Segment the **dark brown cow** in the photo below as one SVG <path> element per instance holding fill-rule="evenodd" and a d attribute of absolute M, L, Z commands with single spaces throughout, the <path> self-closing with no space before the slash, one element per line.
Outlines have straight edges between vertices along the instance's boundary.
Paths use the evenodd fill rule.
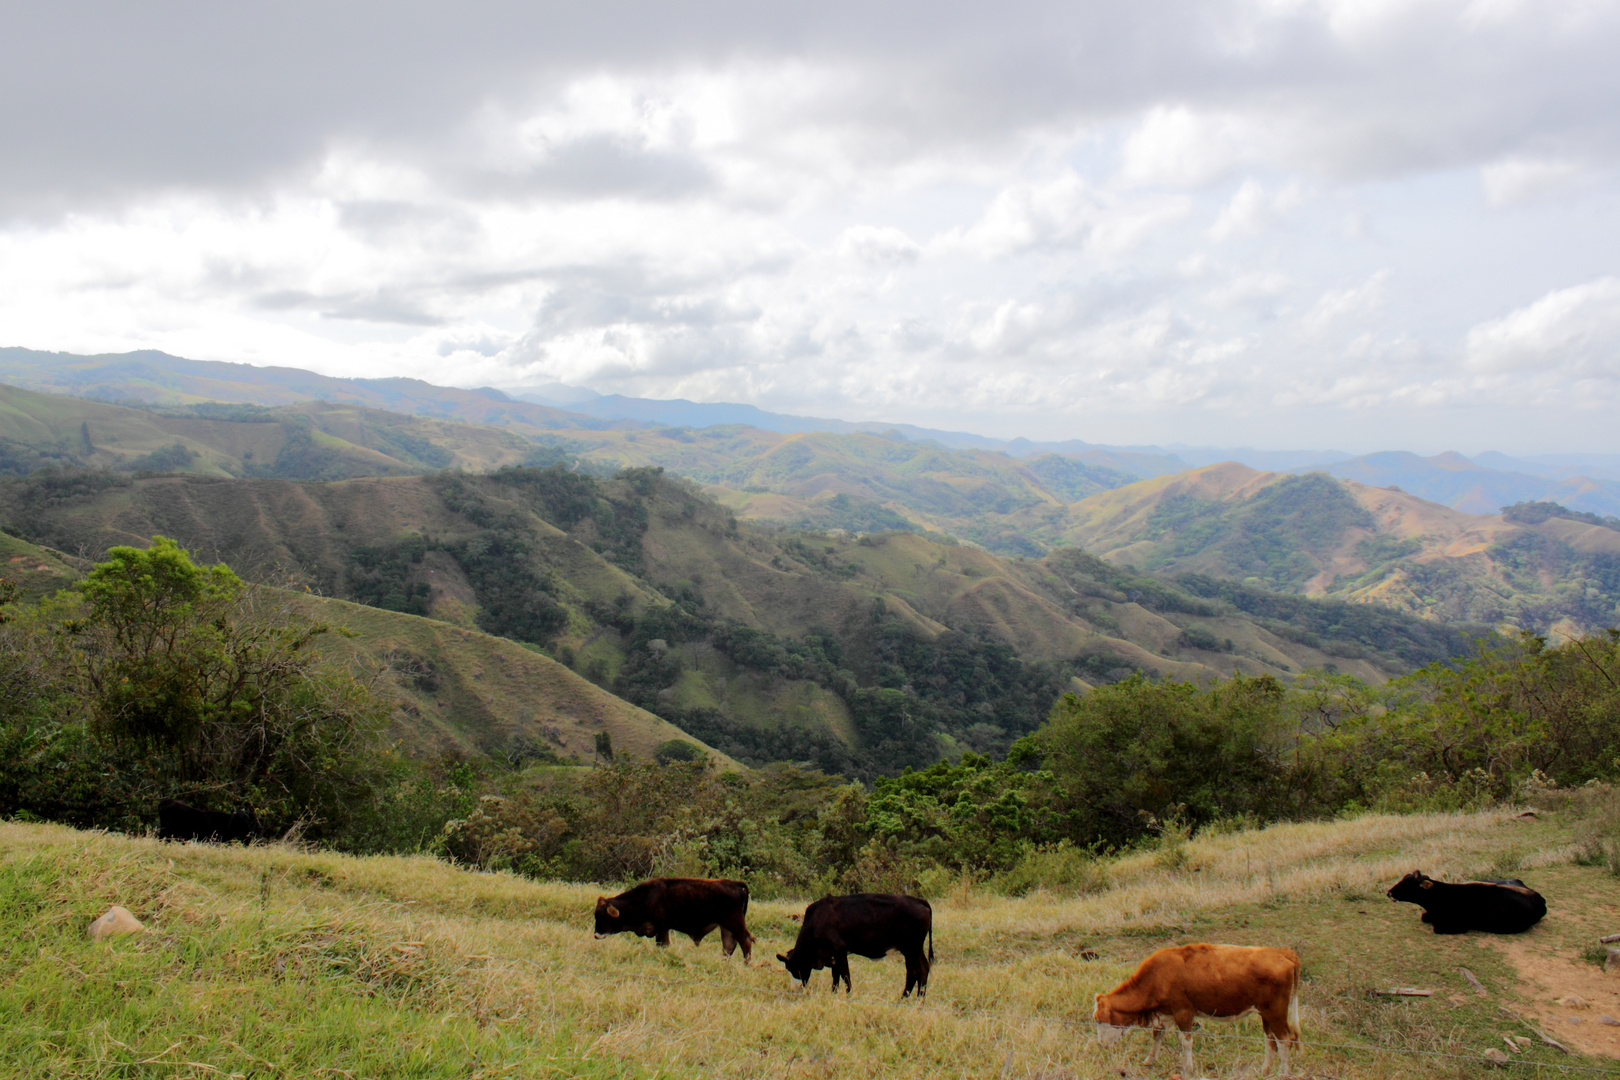
<path fill-rule="evenodd" d="M 1158 950 L 1143 961 L 1134 974 L 1109 993 L 1094 996 L 1098 1041 L 1109 1046 L 1135 1026 L 1153 1030 L 1153 1046 L 1147 1062 L 1155 1060 L 1163 1037 L 1163 1019 L 1170 1018 L 1182 1034 L 1185 1074 L 1193 1074 L 1192 1027 L 1198 1016 L 1234 1020 L 1252 1011 L 1260 1014 L 1266 1050 L 1261 1075 L 1270 1069 L 1274 1044 L 1281 1058 L 1281 1075 L 1288 1076 L 1290 1051 L 1299 1039 L 1297 991 L 1301 962 L 1290 949 L 1209 944 L 1194 944 Z"/>
<path fill-rule="evenodd" d="M 740 943 L 746 964 L 750 959 L 754 939 L 745 923 L 750 891 L 744 882 L 724 879 L 654 878 L 614 897 L 599 897 L 595 910 L 595 936 L 599 938 L 626 931 L 656 939 L 658 946 L 667 948 L 671 931 L 689 935 L 696 945 L 711 931 L 720 929 L 724 956 L 729 957 Z"/>
<path fill-rule="evenodd" d="M 185 841 L 189 840 L 249 843 L 258 835 L 258 828 L 254 816 L 248 811 L 222 812 L 197 809 L 179 800 L 165 799 L 158 804 L 159 829 L 158 834 L 159 839 Z"/>
<path fill-rule="evenodd" d="M 1425 909 L 1420 921 L 1431 925 L 1435 934 L 1461 934 L 1473 930 L 1502 934 L 1515 934 L 1528 930 L 1546 914 L 1547 906 L 1543 897 L 1516 878 L 1449 883 L 1430 878 L 1418 870 L 1405 876 L 1386 892 L 1393 901 L 1414 903 Z"/>
<path fill-rule="evenodd" d="M 792 976 L 806 987 L 813 971 L 831 966 L 834 992 L 842 979 L 847 993 L 852 990 L 847 956 L 851 953 L 877 960 L 898 949 L 906 960 L 906 983 L 902 997 L 909 996 L 915 986 L 920 999 L 925 997 L 933 956 L 931 905 L 924 899 L 905 895 L 871 893 L 821 898 L 806 909 L 795 945 L 787 954 L 777 954 Z M 926 958 L 922 949 L 925 937 L 928 945 Z"/>

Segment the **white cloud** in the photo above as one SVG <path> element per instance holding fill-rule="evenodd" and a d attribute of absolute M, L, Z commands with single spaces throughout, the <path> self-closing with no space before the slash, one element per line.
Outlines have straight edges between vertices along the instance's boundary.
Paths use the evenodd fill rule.
<path fill-rule="evenodd" d="M 1160 105 L 1149 109 L 1125 143 L 1122 152 L 1122 176 L 1127 184 L 1142 186 L 1197 187 L 1219 179 L 1240 164 L 1254 159 L 1260 154 L 1259 138 L 1249 119 L 1230 113 L 1196 110 L 1184 105 Z"/>
<path fill-rule="evenodd" d="M 837 246 L 840 256 L 871 265 L 892 265 L 913 262 L 919 257 L 922 248 L 903 231 L 891 226 L 850 226 L 840 234 Z"/>
<path fill-rule="evenodd" d="M 1585 170 L 1577 163 L 1566 160 L 1516 156 L 1487 164 L 1480 169 L 1481 182 L 1487 201 L 1495 207 L 1554 194 L 1569 187 L 1584 176 Z"/>
<path fill-rule="evenodd" d="M 1620 381 L 1620 278 L 1605 277 L 1577 286 L 1557 290 L 1526 306 L 1471 329 L 1466 344 L 1469 363 L 1477 371 L 1489 373 L 1526 373 L 1545 377 L 1562 375 Z"/>

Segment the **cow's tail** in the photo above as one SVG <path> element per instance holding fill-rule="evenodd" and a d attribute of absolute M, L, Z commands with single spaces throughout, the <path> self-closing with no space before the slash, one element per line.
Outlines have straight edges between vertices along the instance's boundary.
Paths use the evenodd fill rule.
<path fill-rule="evenodd" d="M 930 917 L 930 923 L 928 932 L 929 948 L 929 953 L 928 957 L 931 965 L 934 961 L 934 951 L 932 929 L 932 921 Z"/>
<path fill-rule="evenodd" d="M 1290 998 L 1287 1015 L 1287 1022 L 1291 1038 L 1297 1042 L 1300 1037 L 1299 1004 L 1298 986 L 1300 973 L 1299 967 L 1296 961 L 1292 974 L 1290 990 Z"/>

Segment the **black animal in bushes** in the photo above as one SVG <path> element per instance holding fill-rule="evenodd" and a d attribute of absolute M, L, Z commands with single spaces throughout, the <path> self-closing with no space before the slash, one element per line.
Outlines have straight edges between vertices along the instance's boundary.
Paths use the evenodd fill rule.
<path fill-rule="evenodd" d="M 729 957 L 740 943 L 745 963 L 749 962 L 754 939 L 747 929 L 745 920 L 750 894 L 745 882 L 724 879 L 653 878 L 613 897 L 599 897 L 595 909 L 595 937 L 600 938 L 625 931 L 656 939 L 658 946 L 667 948 L 671 931 L 689 935 L 696 945 L 713 930 L 720 929 L 724 956 Z"/>
<path fill-rule="evenodd" d="M 1516 879 L 1489 880 L 1446 883 L 1413 870 L 1388 890 L 1387 895 L 1394 901 L 1418 904 L 1425 910 L 1420 921 L 1430 924 L 1435 934 L 1460 934 L 1473 930 L 1502 934 L 1520 933 L 1529 929 L 1547 913 L 1545 898 Z"/>
<path fill-rule="evenodd" d="M 795 947 L 777 957 L 800 984 L 806 987 L 813 971 L 831 967 L 834 992 L 842 980 L 847 993 L 852 990 L 848 961 L 850 953 L 879 960 L 891 951 L 900 951 L 906 960 L 906 983 L 902 997 L 909 996 L 915 986 L 920 999 L 925 997 L 933 956 L 931 905 L 925 900 L 904 894 L 864 893 L 818 899 L 806 909 Z M 928 945 L 926 957 L 923 948 L 925 937 Z"/>
<path fill-rule="evenodd" d="M 185 841 L 192 840 L 201 841 L 250 843 L 258 834 L 258 826 L 254 815 L 246 811 L 224 812 L 199 809 L 176 799 L 164 799 L 158 805 L 159 828 L 158 833 L 159 839 Z"/>

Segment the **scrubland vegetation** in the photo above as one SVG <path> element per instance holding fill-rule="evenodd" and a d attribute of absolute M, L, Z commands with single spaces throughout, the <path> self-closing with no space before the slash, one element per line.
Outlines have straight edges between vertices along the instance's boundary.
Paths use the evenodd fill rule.
<path fill-rule="evenodd" d="M 867 889 L 926 890 L 962 876 L 1003 894 L 1086 883 L 1097 856 L 1200 831 L 1376 811 L 1471 810 L 1514 797 L 1531 785 L 1568 787 L 1620 779 L 1620 633 L 1552 645 L 1528 636 L 1375 688 L 1349 676 L 1309 672 L 1288 686 L 1268 676 L 1239 676 L 1207 686 L 1135 676 L 1059 699 L 1044 723 L 998 756 L 975 753 L 859 783 L 798 765 L 719 771 L 695 745 L 669 739 L 652 758 L 613 757 L 611 738 L 599 738 L 595 768 L 556 764 L 556 757 L 404 759 L 381 738 L 388 717 L 375 687 L 314 643 L 337 632 L 219 566 L 199 568 L 171 541 L 146 549 L 118 548 L 75 589 L 7 613 L 0 641 L 0 814 L 136 831 L 153 823 L 157 800 L 173 796 L 218 809 L 251 808 L 269 835 L 288 832 L 354 853 L 431 852 L 477 867 L 566 880 L 615 881 L 668 872 L 748 877 L 760 897 Z M 907 698 L 897 691 L 891 738 L 905 736 Z M 756 634 L 731 648 L 760 650 L 770 642 Z"/>

